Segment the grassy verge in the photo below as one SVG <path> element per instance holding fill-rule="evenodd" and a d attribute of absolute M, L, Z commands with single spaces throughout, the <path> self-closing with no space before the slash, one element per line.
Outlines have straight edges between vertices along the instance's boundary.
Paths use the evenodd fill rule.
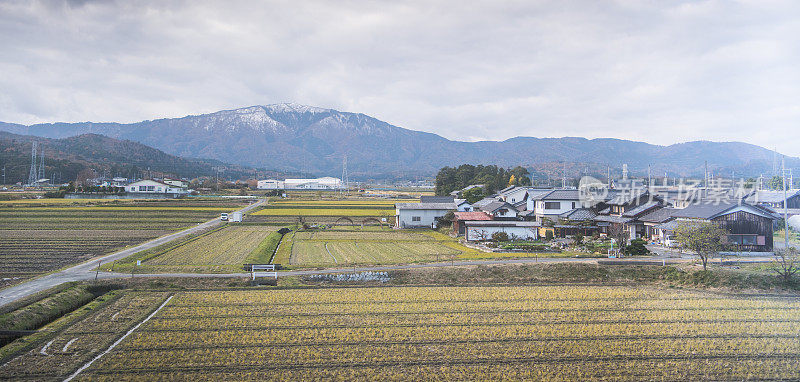
<path fill-rule="evenodd" d="M 11 331 L 29 331 L 36 330 L 54 321 L 68 313 L 74 311 L 110 290 L 109 287 L 99 287 L 83 284 L 71 285 L 55 293 L 12 311 L 0 315 L 0 330 Z M 11 335 L 0 340 L 0 344 L 4 345 L 19 337 L 19 335 Z"/>
<path fill-rule="evenodd" d="M 245 263 L 250 264 L 269 264 L 273 259 L 273 255 L 281 240 L 282 236 L 279 232 L 276 231 L 269 234 L 248 256 Z"/>
<path fill-rule="evenodd" d="M 726 290 L 733 291 L 747 291 L 793 293 L 800 292 L 800 281 L 788 286 L 784 284 L 773 274 L 769 272 L 713 267 L 708 272 L 691 265 L 666 266 L 644 265 L 601 265 L 585 263 L 547 263 L 539 264 L 483 265 L 439 268 L 426 268 L 391 271 L 389 285 L 450 285 L 457 286 L 480 285 L 526 285 L 549 284 L 598 284 L 642 286 L 647 285 L 660 287 Z M 308 285 L 320 285 L 303 276 L 301 283 Z M 347 285 L 359 284 L 354 282 L 346 282 Z"/>

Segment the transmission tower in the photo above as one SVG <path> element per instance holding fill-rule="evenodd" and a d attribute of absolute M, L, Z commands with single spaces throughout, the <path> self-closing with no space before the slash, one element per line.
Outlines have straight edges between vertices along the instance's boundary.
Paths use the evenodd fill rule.
<path fill-rule="evenodd" d="M 40 155 L 40 164 L 38 170 L 37 180 L 45 178 L 45 172 L 44 159 L 45 161 L 44 154 L 44 147 L 41 147 L 39 155 Z"/>
<path fill-rule="evenodd" d="M 37 142 L 33 141 L 32 144 L 31 164 L 28 181 L 28 184 L 31 185 L 35 184 L 38 179 L 37 178 L 38 173 L 36 164 L 37 160 Z"/>
<path fill-rule="evenodd" d="M 349 184 L 347 168 L 347 156 L 345 155 L 343 159 L 343 165 L 341 183 L 342 181 L 342 187 L 340 187 L 340 194 L 345 194 L 349 195 Z"/>

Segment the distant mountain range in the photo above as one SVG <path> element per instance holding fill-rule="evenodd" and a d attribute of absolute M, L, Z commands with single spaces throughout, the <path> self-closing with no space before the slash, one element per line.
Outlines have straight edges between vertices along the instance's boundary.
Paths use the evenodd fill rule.
<path fill-rule="evenodd" d="M 180 157 L 208 158 L 251 167 L 288 171 L 302 171 L 318 175 L 339 176 L 345 155 L 349 174 L 353 178 L 407 178 L 432 175 L 441 167 L 466 163 L 508 166 L 522 165 L 553 176 L 560 176 L 565 170 L 570 177 L 586 170 L 604 175 L 607 165 L 617 173 L 624 163 L 632 173 L 644 174 L 649 164 L 654 175 L 685 176 L 702 175 L 706 161 L 709 169 L 719 175 L 756 176 L 761 173 L 772 174 L 775 155 L 773 151 L 749 143 L 697 141 L 664 146 L 618 139 L 552 138 L 519 137 L 501 141 L 464 142 L 449 140 L 435 134 L 401 128 L 365 115 L 294 104 L 276 104 L 264 106 L 254 106 L 208 114 L 125 124 L 92 122 L 39 124 L 29 126 L 0 122 L 0 129 L 14 133 L 53 138 L 61 138 L 90 133 L 138 142 Z M 800 158 L 787 158 L 787 166 L 800 170 Z"/>
<path fill-rule="evenodd" d="M 57 182 L 66 182 L 75 180 L 78 173 L 85 169 L 93 169 L 98 176 L 103 175 L 129 177 L 152 175 L 194 178 L 201 176 L 216 176 L 216 168 L 224 168 L 226 175 L 236 178 L 255 176 L 254 170 L 238 165 L 231 165 L 215 160 L 181 158 L 133 141 L 115 139 L 95 134 L 84 134 L 72 137 L 53 139 L 0 132 L 0 162 L 5 168 L 8 183 L 27 182 L 31 161 L 31 142 L 38 141 L 38 154 L 45 153 L 45 177 Z"/>

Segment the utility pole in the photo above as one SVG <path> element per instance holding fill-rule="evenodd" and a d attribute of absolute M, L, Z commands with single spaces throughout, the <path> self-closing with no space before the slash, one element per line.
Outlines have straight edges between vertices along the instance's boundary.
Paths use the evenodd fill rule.
<path fill-rule="evenodd" d="M 786 180 L 785 157 L 784 155 L 781 162 L 782 172 L 783 190 L 784 224 L 785 249 L 789 249 L 789 240 L 788 217 L 787 189 Z"/>
<path fill-rule="evenodd" d="M 648 182 L 647 184 L 649 189 L 652 185 L 651 178 L 651 166 L 652 165 L 648 164 Z"/>

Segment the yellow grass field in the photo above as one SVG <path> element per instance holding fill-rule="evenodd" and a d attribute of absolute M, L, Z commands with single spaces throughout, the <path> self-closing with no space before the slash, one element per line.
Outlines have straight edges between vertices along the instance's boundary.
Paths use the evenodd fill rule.
<path fill-rule="evenodd" d="M 239 291 L 131 292 L 58 333 L 50 340 L 47 355 L 40 354 L 45 342 L 0 367 L 0 378 L 35 380 L 61 380 L 98 354 L 129 328 L 163 303 L 163 308 L 78 375 L 77 380 L 181 380 L 204 381 L 237 380 L 496 380 L 577 381 L 600 380 L 628 381 L 739 380 L 800 380 L 800 302 L 796 298 L 738 296 L 640 287 L 555 285 L 549 286 L 414 287 L 367 287 Z"/>
<path fill-rule="evenodd" d="M 361 209 L 333 208 L 267 208 L 251 213 L 251 215 L 274 216 L 334 216 L 357 217 L 380 216 L 394 216 L 395 211 L 392 209 Z"/>

